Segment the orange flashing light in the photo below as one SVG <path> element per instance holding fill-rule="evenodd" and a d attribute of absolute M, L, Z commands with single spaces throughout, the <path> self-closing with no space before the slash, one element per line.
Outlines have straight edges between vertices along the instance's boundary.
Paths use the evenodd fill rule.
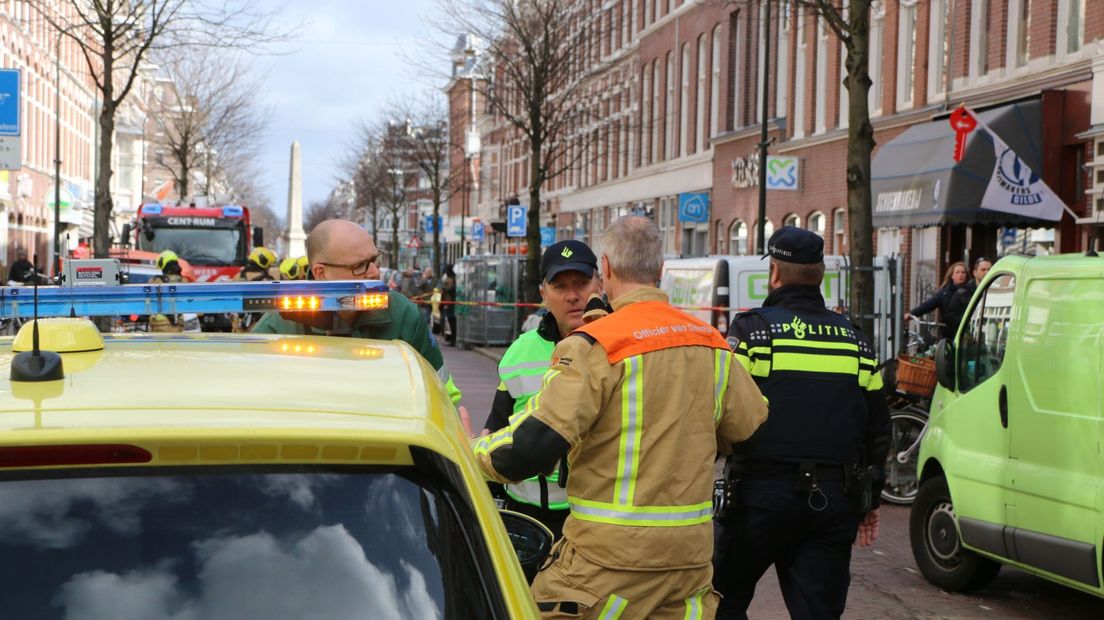
<path fill-rule="evenodd" d="M 357 301 L 357 305 L 359 309 L 370 310 L 376 310 L 388 308 L 388 293 L 368 293 L 358 296 Z"/>

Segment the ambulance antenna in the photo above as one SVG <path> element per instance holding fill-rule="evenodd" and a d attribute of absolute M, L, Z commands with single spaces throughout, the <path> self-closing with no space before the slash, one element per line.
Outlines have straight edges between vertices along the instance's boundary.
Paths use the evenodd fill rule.
<path fill-rule="evenodd" d="M 61 355 L 52 351 L 44 351 L 40 350 L 38 316 L 38 281 L 39 275 L 36 267 L 31 271 L 34 278 L 33 289 L 33 299 L 32 350 L 18 353 L 12 360 L 10 370 L 10 381 L 37 382 L 58 380 L 64 378 Z M 38 258 L 36 254 L 34 264 L 38 264 Z"/>

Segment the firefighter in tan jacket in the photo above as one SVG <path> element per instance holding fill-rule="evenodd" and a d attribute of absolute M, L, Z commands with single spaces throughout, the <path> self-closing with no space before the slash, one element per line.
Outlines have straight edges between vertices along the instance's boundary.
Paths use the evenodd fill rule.
<path fill-rule="evenodd" d="M 531 588 L 544 618 L 713 618 L 718 600 L 711 587 L 713 535 L 711 504 L 716 453 L 730 453 L 732 444 L 748 438 L 767 417 L 766 403 L 750 376 L 734 359 L 725 340 L 710 326 L 671 307 L 664 292 L 654 288 L 662 266 L 662 238 L 652 221 L 630 216 L 612 223 L 602 236 L 601 271 L 615 312 L 577 330 L 558 344 L 542 391 L 502 430 L 475 440 L 474 451 L 487 478 L 501 482 L 517 482 L 538 473 L 547 474 L 566 453 L 569 470 L 566 486 L 570 511 L 562 538 L 553 549 L 551 564 L 539 573 Z"/>

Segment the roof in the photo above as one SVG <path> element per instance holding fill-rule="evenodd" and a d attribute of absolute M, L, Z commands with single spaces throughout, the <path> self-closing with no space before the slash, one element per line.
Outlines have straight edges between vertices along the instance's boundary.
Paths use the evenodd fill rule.
<path fill-rule="evenodd" d="M 440 388 L 432 369 L 404 342 L 328 337 L 237 334 L 159 334 L 107 335 L 103 351 L 63 354 L 64 380 L 46 383 L 14 383 L 8 380 L 12 338 L 0 340 L 0 430 L 44 428 L 61 430 L 135 428 L 184 430 L 221 429 L 290 429 L 386 431 L 425 434 L 430 426 L 443 427 Z M 17 414 L 34 414 L 39 406 L 40 420 Z"/>

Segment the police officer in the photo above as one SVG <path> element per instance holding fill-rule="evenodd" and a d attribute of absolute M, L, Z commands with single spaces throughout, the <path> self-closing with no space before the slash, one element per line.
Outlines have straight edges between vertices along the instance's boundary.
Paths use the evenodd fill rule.
<path fill-rule="evenodd" d="M 789 613 L 795 618 L 838 618 L 844 610 L 849 582 L 849 564 L 854 540 L 865 546 L 874 542 L 878 527 L 878 497 L 890 433 L 888 410 L 874 356 L 865 336 L 843 317 L 827 310 L 820 290 L 824 274 L 823 239 L 809 231 L 785 226 L 769 238 L 770 292 L 763 307 L 737 316 L 729 332 L 729 344 L 769 401 L 769 418 L 748 441 L 737 445 L 725 468 L 730 499 L 716 519 L 714 587 L 723 595 L 717 618 L 744 618 L 759 578 L 773 563 Z"/>
<path fill-rule="evenodd" d="M 548 566 L 539 572 L 531 589 L 544 618 L 711 618 L 717 604 L 711 583 L 713 461 L 718 450 L 728 453 L 733 443 L 748 438 L 767 415 L 765 402 L 746 370 L 738 364 L 723 337 L 707 324 L 672 307 L 665 292 L 655 287 L 663 268 L 662 234 L 648 218 L 629 216 L 613 222 L 602 235 L 600 270 L 615 311 L 579 328 L 556 345 L 543 388 L 504 429 L 477 439 L 473 450 L 485 476 L 502 483 L 518 482 L 539 473 L 550 473 L 565 455 L 570 465 L 566 488 L 571 511 Z"/>
<path fill-rule="evenodd" d="M 590 297 L 602 292 L 597 272 L 597 258 L 588 246 L 580 241 L 568 240 L 555 243 L 545 250 L 540 263 L 541 277 L 540 294 L 548 311 L 536 329 L 525 332 L 505 351 L 498 367 L 500 382 L 485 428 L 493 433 L 507 426 L 512 415 L 522 413 L 529 399 L 541 389 L 543 377 L 551 364 L 554 347 L 562 338 L 583 325 L 583 315 Z M 543 522 L 559 539 L 568 511 L 567 493 L 559 484 L 559 472 L 555 471 L 549 476 L 540 475 L 518 483 L 505 486 L 507 507 L 534 517 Z"/>

